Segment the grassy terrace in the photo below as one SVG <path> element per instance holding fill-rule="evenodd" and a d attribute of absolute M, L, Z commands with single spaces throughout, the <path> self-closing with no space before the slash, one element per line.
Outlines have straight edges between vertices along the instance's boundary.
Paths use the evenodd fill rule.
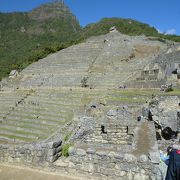
<path fill-rule="evenodd" d="M 158 89 L 126 89 L 124 90 L 113 90 L 108 92 L 105 98 L 108 101 L 112 102 L 127 103 L 144 103 L 149 99 L 153 96 L 151 95 L 160 96 L 180 96 L 180 89 L 174 89 L 173 91 L 169 92 L 162 92 Z"/>
<path fill-rule="evenodd" d="M 47 138 L 58 130 L 62 129 L 61 131 L 64 137 L 68 136 L 69 132 L 63 131 L 63 127 L 68 123 L 70 123 L 74 116 L 74 112 L 80 110 L 84 110 L 85 105 L 89 104 L 91 102 L 105 102 L 105 108 L 110 109 L 115 107 L 121 104 L 131 105 L 132 104 L 137 104 L 142 105 L 148 100 L 152 98 L 152 95 L 161 96 L 180 96 L 180 90 L 178 89 L 165 93 L 158 90 L 160 89 L 110 89 L 112 90 L 102 89 L 77 88 L 70 91 L 66 89 L 50 90 L 41 90 L 36 92 L 31 95 L 25 100 L 24 104 L 18 105 L 18 107 L 15 106 L 15 98 L 17 101 L 23 97 L 19 95 L 21 92 L 17 91 L 18 96 L 15 93 L 11 94 L 10 92 L 6 94 L 4 93 L 0 93 L 0 102 L 7 99 L 14 108 L 9 109 L 9 105 L 0 107 L 5 109 L 12 111 L 7 115 L 0 111 L 0 119 L 2 122 L 0 129 L 0 140 L 13 142 L 15 140 L 25 142 L 33 142 L 42 140 Z M 33 105 L 32 102 L 38 102 L 38 105 Z M 4 116 L 6 116 L 6 120 L 4 121 Z M 22 91 L 23 95 L 24 91 Z"/>

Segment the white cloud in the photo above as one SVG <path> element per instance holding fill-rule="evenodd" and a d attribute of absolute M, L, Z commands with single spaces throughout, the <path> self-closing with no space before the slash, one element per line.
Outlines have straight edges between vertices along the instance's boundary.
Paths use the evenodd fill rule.
<path fill-rule="evenodd" d="M 176 34 L 176 29 L 168 29 L 170 30 L 166 30 L 165 33 L 166 34 Z"/>

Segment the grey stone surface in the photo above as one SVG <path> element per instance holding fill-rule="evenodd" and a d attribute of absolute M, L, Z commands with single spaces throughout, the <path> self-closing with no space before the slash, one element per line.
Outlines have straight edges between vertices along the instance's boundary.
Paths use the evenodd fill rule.
<path fill-rule="evenodd" d="M 148 157 L 146 155 L 142 155 L 139 157 L 139 161 L 142 162 L 147 162 L 148 161 Z"/>
<path fill-rule="evenodd" d="M 0 147 L 0 161 L 2 162 L 6 162 L 6 163 L 10 162 L 14 163 L 17 162 L 17 161 L 22 163 L 23 164 L 42 164 L 46 165 L 46 163 L 51 163 L 58 159 L 60 155 L 61 147 L 61 140 L 60 140 L 56 142 L 51 142 L 51 145 L 56 144 L 56 146 L 49 146 L 50 142 L 37 143 L 29 144 L 13 145 L 9 144 L 5 145 L 3 143 Z"/>
<path fill-rule="evenodd" d="M 124 160 L 127 162 L 133 162 L 137 161 L 137 158 L 131 154 L 125 154 L 124 156 Z"/>

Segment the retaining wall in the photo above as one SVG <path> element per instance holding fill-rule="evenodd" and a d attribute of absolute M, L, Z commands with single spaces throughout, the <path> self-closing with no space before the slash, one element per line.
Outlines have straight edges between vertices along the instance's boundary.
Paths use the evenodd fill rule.
<path fill-rule="evenodd" d="M 93 148 L 88 148 L 87 150 L 81 149 L 70 148 L 69 151 L 70 155 L 69 159 L 69 163 L 59 162 L 59 164 L 58 164 L 60 168 L 65 168 L 67 172 L 73 173 L 88 174 L 86 175 L 100 179 L 120 179 L 125 180 L 123 179 L 134 180 L 148 180 L 152 179 L 156 180 L 161 179 L 161 174 L 157 164 L 153 164 L 147 155 L 142 155 L 138 158 L 132 154 L 124 154 L 115 152 L 101 151 L 97 150 Z"/>
<path fill-rule="evenodd" d="M 40 165 L 44 166 L 57 160 L 59 156 L 60 158 L 62 147 L 62 141 L 60 140 L 53 140 L 55 141 L 45 142 L 36 143 L 28 144 L 0 144 L 0 162 L 11 163 L 19 163 L 27 165 L 29 164 L 31 165 L 35 164 L 36 165 Z"/>

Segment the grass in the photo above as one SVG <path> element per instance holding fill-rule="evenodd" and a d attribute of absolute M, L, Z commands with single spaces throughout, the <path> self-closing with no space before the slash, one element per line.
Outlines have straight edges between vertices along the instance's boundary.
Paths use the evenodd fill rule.
<path fill-rule="evenodd" d="M 173 91 L 167 92 L 162 92 L 158 89 L 127 89 L 125 90 L 113 90 L 109 92 L 105 99 L 107 101 L 112 101 L 124 103 L 145 103 L 148 99 L 152 97 L 152 95 L 159 96 L 180 96 L 180 89 L 174 89 Z"/>
<path fill-rule="evenodd" d="M 72 134 L 72 132 L 68 132 L 70 133 L 66 134 L 65 138 L 64 136 L 64 141 L 68 141 Z"/>
<path fill-rule="evenodd" d="M 113 101 L 117 101 L 121 103 L 145 103 L 147 99 L 140 97 L 135 98 L 134 96 L 134 98 L 128 97 L 108 97 L 107 100 Z"/>
<path fill-rule="evenodd" d="M 67 144 L 64 144 L 64 145 L 62 149 L 62 154 L 64 157 L 68 157 L 69 156 L 68 149 L 72 146 L 74 145 L 70 143 Z"/>
<path fill-rule="evenodd" d="M 18 137 L 20 136 L 11 135 L 5 134 L 7 135 L 0 133 L 0 136 L 6 137 L 13 140 L 22 140 L 28 142 L 33 142 L 33 139 L 32 138 Z"/>
<path fill-rule="evenodd" d="M 180 96 L 180 89 L 175 89 L 177 88 L 173 89 L 173 91 L 167 92 L 163 94 L 165 95 L 171 95 L 176 96 Z"/>
<path fill-rule="evenodd" d="M 39 133 L 27 132 L 22 131 L 18 130 L 9 129 L 4 127 L 0 127 L 0 130 L 4 130 L 10 132 L 10 133 L 14 133 L 22 135 L 30 135 L 39 136 Z"/>

